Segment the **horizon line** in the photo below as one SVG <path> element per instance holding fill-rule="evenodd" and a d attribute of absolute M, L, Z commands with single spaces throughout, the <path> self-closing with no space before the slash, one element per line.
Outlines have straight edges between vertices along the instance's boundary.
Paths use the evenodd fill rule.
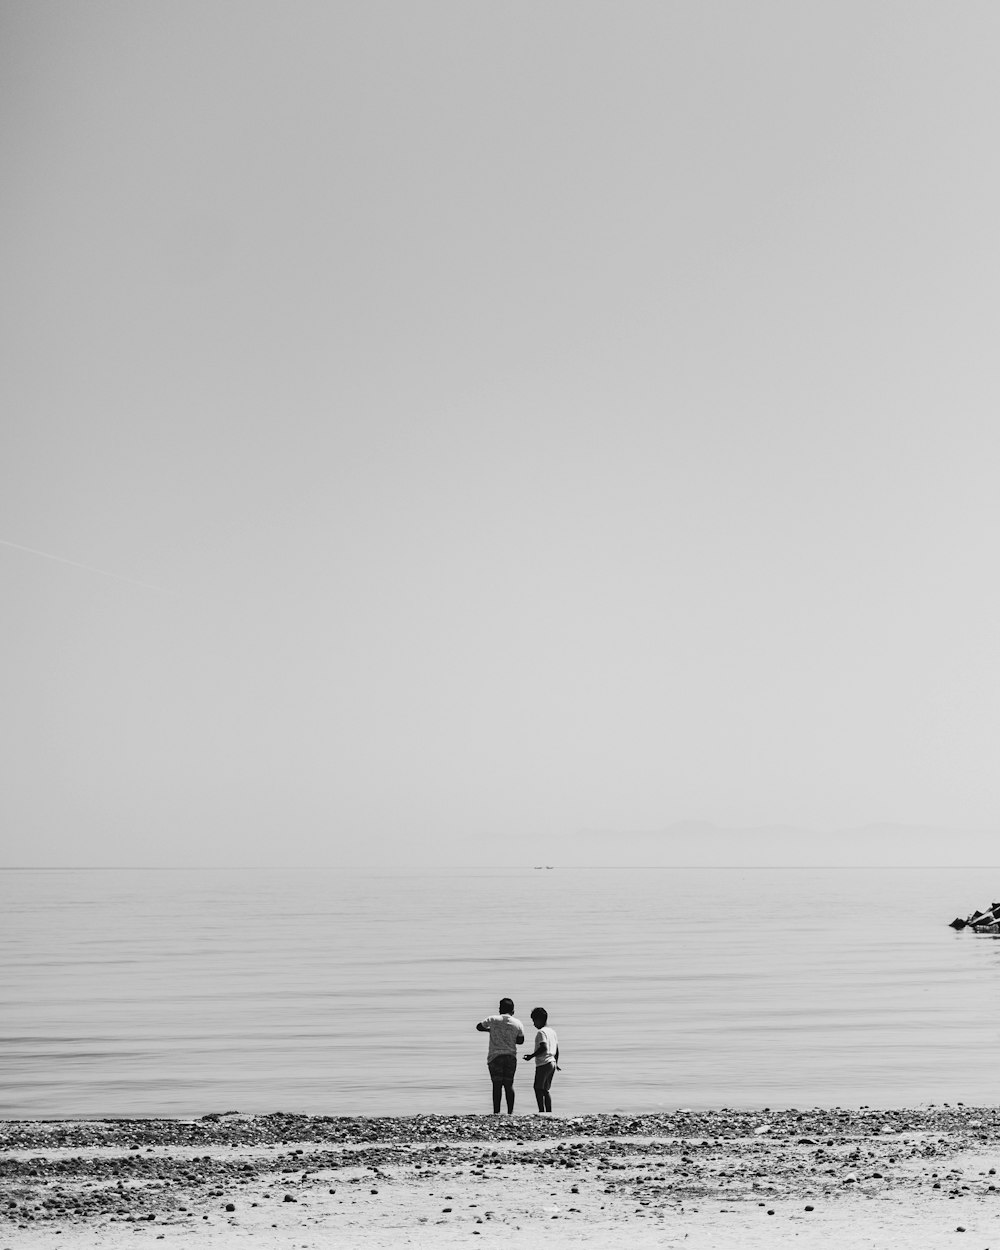
<path fill-rule="evenodd" d="M 749 864 L 727 863 L 671 864 L 571 864 L 540 865 L 528 864 L 426 863 L 422 865 L 398 865 L 392 870 L 454 868 L 480 869 L 484 868 L 546 870 L 566 869 L 581 870 L 627 870 L 668 869 L 678 870 L 731 869 L 749 871 L 796 870 L 800 869 L 843 870 L 855 869 L 870 870 L 981 869 L 1000 869 L 1000 861 L 994 863 L 937 863 L 903 864 L 895 863 Z M 72 865 L 0 865 L 0 871 L 27 872 L 149 871 L 154 872 L 197 871 L 297 871 L 389 868 L 382 864 L 339 864 L 323 863 L 242 865 L 228 864 L 145 865 L 139 864 Z"/>

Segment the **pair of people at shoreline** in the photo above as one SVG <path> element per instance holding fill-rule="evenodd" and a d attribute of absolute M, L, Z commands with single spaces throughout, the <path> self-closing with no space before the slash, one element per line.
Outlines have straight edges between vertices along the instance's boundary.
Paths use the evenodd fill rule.
<path fill-rule="evenodd" d="M 499 1115 L 501 1108 L 501 1097 L 505 1096 L 508 1114 L 513 1114 L 515 1099 L 513 1084 L 517 1063 L 517 1047 L 525 1042 L 523 1025 L 514 1015 L 514 1002 L 509 998 L 502 998 L 499 1004 L 499 1015 L 490 1016 L 476 1025 L 476 1030 L 490 1034 L 487 1062 L 492 1084 L 493 1112 Z M 535 1060 L 534 1091 L 539 1112 L 552 1113 L 551 1084 L 558 1067 L 559 1051 L 558 1040 L 555 1030 L 548 1026 L 548 1014 L 545 1008 L 537 1007 L 531 1011 L 530 1017 L 537 1031 L 533 1051 L 524 1055 L 525 1061 Z"/>

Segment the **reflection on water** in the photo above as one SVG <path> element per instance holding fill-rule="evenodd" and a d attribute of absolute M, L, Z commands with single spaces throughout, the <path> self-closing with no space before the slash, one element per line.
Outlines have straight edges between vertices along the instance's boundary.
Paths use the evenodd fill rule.
<path fill-rule="evenodd" d="M 994 1102 L 1000 995 L 1000 943 L 946 925 L 998 893 L 986 870 L 609 870 L 555 869 L 399 871 L 0 871 L 0 1115 L 12 1118 L 81 1115 L 194 1115 L 223 1110 L 372 1114 L 489 1110 L 484 1040 L 473 1025 L 510 993 L 523 1019 L 534 1005 L 545 1005 L 560 1036 L 563 1069 L 553 1090 L 557 1113 L 733 1105 L 898 1105 L 934 1101 Z M 523 1064 L 517 1080 L 521 1111 L 531 1108 L 530 1075 Z"/>

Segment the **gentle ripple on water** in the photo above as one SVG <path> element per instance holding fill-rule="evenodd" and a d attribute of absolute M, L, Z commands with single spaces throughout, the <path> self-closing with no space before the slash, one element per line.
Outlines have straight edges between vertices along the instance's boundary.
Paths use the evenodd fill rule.
<path fill-rule="evenodd" d="M 510 992 L 525 1022 L 532 1005 L 545 1004 L 560 1035 L 564 1064 L 554 1090 L 557 1111 L 646 1110 L 688 1105 L 900 1105 L 936 1101 L 995 1102 L 1000 943 L 945 927 L 951 916 L 993 901 L 988 870 L 744 870 L 451 869 L 418 871 L 358 870 L 242 871 L 0 871 L 0 1116 L 193 1115 L 222 1110 L 384 1114 L 486 1110 L 485 1042 L 473 1026 Z M 530 1076 L 521 1065 L 518 1109 L 531 1109 Z"/>

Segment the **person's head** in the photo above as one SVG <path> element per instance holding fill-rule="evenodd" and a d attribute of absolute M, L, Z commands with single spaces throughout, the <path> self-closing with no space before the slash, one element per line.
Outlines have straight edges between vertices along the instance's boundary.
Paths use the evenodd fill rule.
<path fill-rule="evenodd" d="M 514 1004 L 512 999 L 508 997 L 500 999 L 499 1006 L 499 1010 L 501 1014 L 513 1014 L 514 1010 Z"/>
<path fill-rule="evenodd" d="M 542 1028 L 546 1026 L 548 1017 L 548 1012 L 543 1008 L 537 1007 L 531 1011 L 530 1017 L 534 1025 L 538 1028 Z"/>

